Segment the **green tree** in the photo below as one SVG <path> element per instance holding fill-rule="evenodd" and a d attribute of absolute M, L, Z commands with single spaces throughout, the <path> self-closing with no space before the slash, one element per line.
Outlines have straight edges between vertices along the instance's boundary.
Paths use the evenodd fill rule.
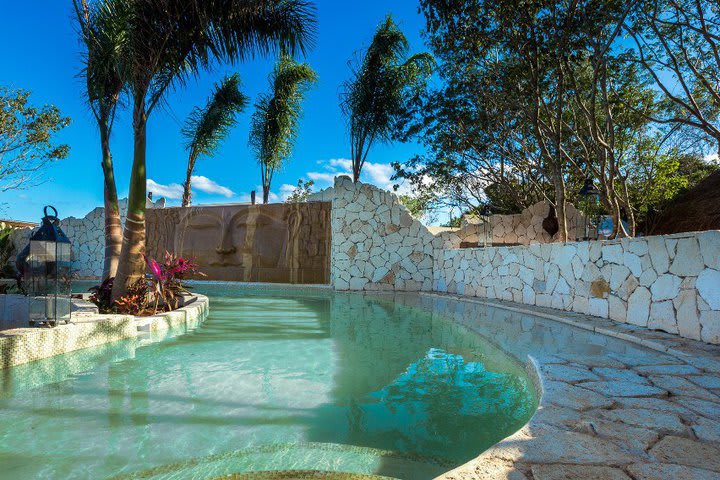
<path fill-rule="evenodd" d="M 653 115 L 652 119 L 658 123 L 672 125 L 697 132 L 714 142 L 713 152 L 720 152 L 720 9 L 716 0 L 644 0 L 635 2 L 637 6 L 624 24 L 625 30 L 633 41 L 638 62 L 646 72 L 661 93 L 659 98 L 665 108 Z"/>
<path fill-rule="evenodd" d="M 471 212 L 490 198 L 498 211 L 513 213 L 545 198 L 554 205 L 558 218 L 560 239 L 567 240 L 569 228 L 564 207 L 588 175 L 599 184 L 603 209 L 618 219 L 623 211 L 632 215 L 633 209 L 627 193 L 627 169 L 637 140 L 654 132 L 648 117 L 654 111 L 653 91 L 633 61 L 621 33 L 637 2 L 606 1 L 588 2 L 546 0 L 519 4 L 510 0 L 462 0 L 454 2 L 439 0 L 421 0 L 421 10 L 426 18 L 428 41 L 441 66 L 438 70 L 442 84 L 432 92 L 419 96 L 406 112 L 409 117 L 396 134 L 402 140 L 419 136 L 428 153 L 396 166 L 396 178 L 408 178 L 417 191 L 434 190 L 446 205 Z"/>
<path fill-rule="evenodd" d="M 70 118 L 63 116 L 57 107 L 50 105 L 39 107 L 33 106 L 30 102 L 30 92 L 23 90 L 16 90 L 0 87 L 0 191 L 29 188 L 43 181 L 45 167 L 51 162 L 66 158 L 69 153 L 69 145 L 55 143 L 56 135 L 70 124 Z"/>
<path fill-rule="evenodd" d="M 308 201 L 309 198 L 312 193 L 312 189 L 314 185 L 314 181 L 310 180 L 306 181 L 302 179 L 299 179 L 296 187 L 286 200 L 286 203 L 300 203 Z"/>
<path fill-rule="evenodd" d="M 425 52 L 408 57 L 409 45 L 405 36 L 395 23 L 390 15 L 378 28 L 369 47 L 361 60 L 351 63 L 352 77 L 343 84 L 340 98 L 342 109 L 347 119 L 350 137 L 353 180 L 357 182 L 372 145 L 377 141 L 386 142 L 391 140 L 394 127 L 407 107 L 407 101 L 425 88 L 427 79 L 431 75 L 434 65 L 433 57 Z"/>
<path fill-rule="evenodd" d="M 182 201 L 182 207 L 190 206 L 192 196 L 191 189 L 192 176 L 196 162 L 200 156 L 213 156 L 216 150 L 232 128 L 236 123 L 236 115 L 242 111 L 247 103 L 247 97 L 240 92 L 240 79 L 237 73 L 222 80 L 215 88 L 214 92 L 204 107 L 195 107 L 190 114 L 182 131 L 182 135 L 186 140 L 186 147 L 188 151 L 188 161 Z"/>
<path fill-rule="evenodd" d="M 119 55 L 124 39 L 124 26 L 112 12 L 112 4 L 105 0 L 97 0 L 91 4 L 86 0 L 73 0 L 77 20 L 84 49 L 83 53 L 84 63 L 83 75 L 85 79 L 86 99 L 98 127 L 99 132 L 104 183 L 104 236 L 105 240 L 103 280 L 116 276 L 122 243 L 122 227 L 110 140 L 118 104 L 124 88 L 124 83 L 121 77 Z"/>
<path fill-rule="evenodd" d="M 651 229 L 655 214 L 662 211 L 671 200 L 695 186 L 711 173 L 718 169 L 719 165 L 706 162 L 699 155 L 688 153 L 679 153 L 676 148 L 662 149 L 662 138 L 658 135 L 642 140 L 633 153 L 633 158 L 628 167 L 628 194 L 637 213 L 637 223 L 644 228 L 646 233 Z"/>
<path fill-rule="evenodd" d="M 311 42 L 315 23 L 314 8 L 304 0 L 270 0 L 254 2 L 230 2 L 219 0 L 109 0 L 115 13 L 125 26 L 125 41 L 121 50 L 121 72 L 131 94 L 134 149 L 128 200 L 128 210 L 118 271 L 113 287 L 113 298 L 117 299 L 144 274 L 146 178 L 146 128 L 148 119 L 172 86 L 179 86 L 217 61 L 234 61 L 275 51 L 304 52 Z"/>
<path fill-rule="evenodd" d="M 317 75 L 307 63 L 300 64 L 284 53 L 277 63 L 270 77 L 270 92 L 260 95 L 255 107 L 255 112 L 252 117 L 249 144 L 255 152 L 261 168 L 261 177 L 263 192 L 263 203 L 268 204 L 273 175 L 291 155 L 298 132 L 299 121 L 302 113 L 301 104 L 310 85 L 317 81 Z"/>

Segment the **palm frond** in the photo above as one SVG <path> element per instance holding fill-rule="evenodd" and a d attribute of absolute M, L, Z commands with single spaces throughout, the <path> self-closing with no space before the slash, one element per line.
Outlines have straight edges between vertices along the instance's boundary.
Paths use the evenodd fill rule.
<path fill-rule="evenodd" d="M 89 106 L 99 122 L 105 122 L 111 124 L 114 118 L 114 113 L 125 85 L 120 70 L 120 55 L 127 39 L 126 34 L 125 19 L 117 8 L 117 4 L 110 0 L 99 0 L 91 2 L 84 0 L 73 0 L 80 35 L 84 45 L 82 74 L 86 81 L 86 95 Z"/>
<path fill-rule="evenodd" d="M 298 63 L 288 55 L 282 55 L 271 74 L 270 81 L 271 87 L 270 92 L 260 95 L 255 106 L 256 110 L 252 117 L 249 144 L 254 151 L 263 169 L 263 185 L 269 182 L 274 171 L 278 169 L 291 154 L 298 132 L 298 125 L 302 113 L 301 104 L 309 87 L 317 81 L 317 76 L 313 69 L 306 63 Z"/>
<path fill-rule="evenodd" d="M 121 5 L 128 11 L 128 47 L 125 52 L 124 73 L 134 91 L 147 93 L 147 111 L 152 110 L 169 88 L 181 86 L 218 62 L 241 62 L 247 59 L 283 51 L 303 54 L 312 46 L 315 32 L 315 10 L 313 4 L 304 0 L 106 0 Z"/>
<path fill-rule="evenodd" d="M 372 144 L 376 141 L 390 141 L 392 134 L 394 122 L 402 110 L 409 91 L 423 88 L 435 65 L 433 57 L 426 53 L 417 54 L 407 58 L 409 47 L 408 41 L 390 15 L 378 28 L 369 47 L 361 59 L 351 62 L 351 77 L 343 84 L 340 96 L 340 105 L 347 119 L 351 142 L 351 153 L 356 176 L 358 176 Z"/>
<path fill-rule="evenodd" d="M 204 107 L 195 107 L 190 114 L 182 130 L 182 134 L 186 141 L 186 147 L 191 158 L 196 158 L 203 156 L 212 156 L 222 141 L 236 123 L 236 115 L 244 109 L 249 99 L 240 90 L 240 78 L 237 73 L 223 79 L 215 88 L 207 103 Z"/>

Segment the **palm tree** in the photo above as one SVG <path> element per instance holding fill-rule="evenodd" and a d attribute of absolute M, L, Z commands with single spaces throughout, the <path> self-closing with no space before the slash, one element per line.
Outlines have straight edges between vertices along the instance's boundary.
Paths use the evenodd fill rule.
<path fill-rule="evenodd" d="M 341 107 L 347 118 L 351 142 L 351 153 L 353 173 L 353 180 L 357 182 L 371 147 L 375 141 L 390 142 L 394 123 L 402 112 L 409 92 L 423 88 L 434 67 L 434 61 L 431 55 L 426 53 L 415 54 L 406 59 L 410 47 L 407 40 L 389 14 L 383 23 L 379 26 L 367 51 L 361 60 L 351 64 L 352 72 L 351 78 L 343 84 L 341 95 Z"/>
<path fill-rule="evenodd" d="M 186 147 L 189 153 L 186 177 L 182 201 L 182 207 L 188 207 L 191 202 L 191 181 L 196 161 L 200 156 L 212 156 L 222 141 L 236 123 L 236 115 L 242 111 L 247 103 L 247 97 L 239 91 L 240 79 L 239 74 L 234 74 L 222 80 L 216 87 L 205 108 L 195 107 L 186 121 L 182 133 L 186 140 Z"/>
<path fill-rule="evenodd" d="M 113 299 L 119 298 L 144 274 L 146 177 L 146 126 L 149 117 L 171 87 L 180 85 L 218 61 L 238 61 L 260 54 L 267 54 L 279 51 L 305 52 L 312 42 L 315 23 L 314 6 L 303 0 L 109 0 L 118 5 L 125 18 L 127 41 L 123 49 L 122 70 L 132 98 L 134 150 L 129 191 L 128 210 L 118 271 L 113 287 Z"/>
<path fill-rule="evenodd" d="M 123 40 L 124 29 L 114 12 L 112 3 L 104 0 L 99 0 L 90 5 L 87 0 L 73 0 L 74 7 L 82 41 L 85 47 L 83 74 L 85 78 L 87 102 L 98 126 L 100 137 L 104 183 L 104 227 L 105 241 L 103 281 L 116 275 L 122 242 L 122 228 L 110 141 L 115 115 L 124 84 L 119 69 L 119 53 Z"/>
<path fill-rule="evenodd" d="M 298 123 L 302 113 L 301 103 L 310 85 L 317 81 L 317 75 L 309 65 L 297 63 L 291 56 L 282 54 L 270 77 L 271 91 L 260 96 L 255 106 L 256 110 L 252 117 L 249 143 L 256 153 L 261 167 L 263 202 L 268 203 L 271 184 L 274 173 L 291 154 L 297 134 Z"/>

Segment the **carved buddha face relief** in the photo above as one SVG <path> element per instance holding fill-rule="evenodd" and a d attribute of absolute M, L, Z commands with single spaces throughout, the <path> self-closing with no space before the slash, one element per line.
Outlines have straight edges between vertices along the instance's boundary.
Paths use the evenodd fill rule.
<path fill-rule="evenodd" d="M 221 208 L 202 208 L 191 210 L 181 222 L 180 234 L 176 238 L 176 250 L 188 257 L 195 258 L 199 263 L 212 267 L 270 268 L 279 266 L 285 255 L 287 232 L 287 226 L 282 218 L 277 218 L 260 211 L 258 207 L 241 208 L 223 207 Z"/>

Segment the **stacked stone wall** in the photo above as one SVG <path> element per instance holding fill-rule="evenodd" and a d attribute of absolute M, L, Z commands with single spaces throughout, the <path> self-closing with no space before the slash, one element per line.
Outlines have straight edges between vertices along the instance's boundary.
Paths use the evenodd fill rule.
<path fill-rule="evenodd" d="M 332 192 L 332 286 L 339 290 L 384 290 L 435 291 L 469 296 L 504 300 L 607 318 L 619 322 L 655 329 L 706 342 L 720 344 L 720 231 L 712 231 L 610 241 L 559 243 L 536 243 L 528 245 L 457 249 L 455 244 L 466 236 L 444 230 L 434 235 L 402 206 L 395 195 L 369 185 L 352 183 L 348 177 L 339 177 Z M 539 204 L 526 215 L 529 226 L 541 221 L 547 205 Z"/>
<path fill-rule="evenodd" d="M 387 290 L 428 291 L 432 289 L 434 249 L 433 242 L 435 238 L 422 223 L 412 217 L 406 208 L 400 204 L 396 195 L 367 184 L 353 183 L 349 177 L 341 176 L 336 178 L 332 196 L 332 254 L 331 275 L 333 287 L 339 290 Z"/>
<path fill-rule="evenodd" d="M 560 241 L 557 234 L 551 236 L 544 229 L 542 225 L 550 210 L 550 203 L 542 201 L 524 210 L 520 214 L 493 215 L 489 218 L 491 235 L 490 243 L 494 245 L 527 245 L 539 243 L 552 243 Z M 473 243 L 477 244 L 484 235 L 483 221 L 479 218 L 474 216 L 463 217 L 461 228 L 446 230 L 437 235 L 443 239 L 444 248 L 461 248 L 461 243 Z M 583 214 L 571 204 L 567 204 L 566 211 L 569 238 L 574 239 L 584 236 L 582 233 L 585 227 Z"/>
<path fill-rule="evenodd" d="M 621 240 L 470 249 L 445 249 L 437 254 L 434 270 L 434 290 L 463 295 L 498 299 L 586 314 L 659 330 L 710 343 L 720 343 L 720 231 L 703 232 Z"/>

